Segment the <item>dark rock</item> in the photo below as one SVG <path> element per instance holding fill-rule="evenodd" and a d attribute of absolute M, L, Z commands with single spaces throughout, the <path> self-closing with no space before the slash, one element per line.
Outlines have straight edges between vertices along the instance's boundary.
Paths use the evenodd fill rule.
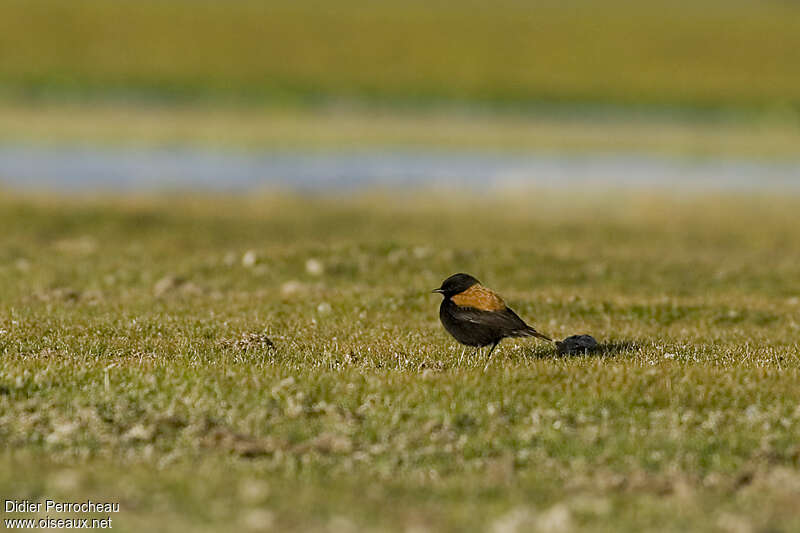
<path fill-rule="evenodd" d="M 564 355 L 579 354 L 583 354 L 595 351 L 600 347 L 597 342 L 591 335 L 574 335 L 564 339 L 563 341 L 557 341 L 556 345 L 558 353 Z"/>

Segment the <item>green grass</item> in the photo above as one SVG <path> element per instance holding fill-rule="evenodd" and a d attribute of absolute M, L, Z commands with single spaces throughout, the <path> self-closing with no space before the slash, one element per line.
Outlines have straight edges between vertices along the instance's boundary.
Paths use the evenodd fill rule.
<path fill-rule="evenodd" d="M 175 531 L 260 529 L 293 530 L 417 530 L 790 531 L 800 528 L 796 503 L 800 490 L 800 353 L 800 260 L 797 197 L 655 196 L 644 194 L 561 194 L 532 191 L 489 198 L 385 195 L 321 198 L 263 194 L 246 197 L 0 197 L 0 498 L 106 499 L 122 503 L 114 529 Z M 468 271 L 500 292 L 520 315 L 553 337 L 591 332 L 605 347 L 594 356 L 558 357 L 547 344 L 528 341 L 504 341 L 489 365 L 482 355 L 465 355 L 437 323 L 438 296 L 428 292 L 454 271 Z M 323 273 L 307 268 L 308 260 L 320 261 Z"/>
<path fill-rule="evenodd" d="M 572 2 L 502 0 L 498 2 L 418 2 L 363 1 L 323 2 L 173 0 L 169 2 L 122 0 L 1 0 L 0 5 L 0 86 L 7 97 L 40 97 L 107 94 L 165 99 L 225 99 L 307 104 L 344 100 L 417 103 L 452 101 L 498 104 L 565 103 L 780 109 L 800 106 L 800 7 L 794 2 L 765 1 L 639 2 L 616 0 L 600 5 L 583 0 Z"/>

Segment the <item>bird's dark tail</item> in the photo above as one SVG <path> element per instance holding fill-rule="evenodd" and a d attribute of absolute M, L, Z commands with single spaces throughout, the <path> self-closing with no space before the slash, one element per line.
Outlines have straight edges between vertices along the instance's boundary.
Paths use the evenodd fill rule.
<path fill-rule="evenodd" d="M 527 328 L 516 331 L 513 336 L 518 337 L 534 337 L 551 342 L 553 342 L 552 339 L 534 329 L 533 327 L 527 326 Z"/>

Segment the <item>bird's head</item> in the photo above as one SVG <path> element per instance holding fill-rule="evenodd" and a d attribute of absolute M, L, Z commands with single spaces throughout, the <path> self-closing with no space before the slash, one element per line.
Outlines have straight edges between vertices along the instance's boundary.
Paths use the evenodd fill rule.
<path fill-rule="evenodd" d="M 444 280 L 439 288 L 433 290 L 432 292 L 439 293 L 448 298 L 462 292 L 476 284 L 481 284 L 478 280 L 469 274 L 461 273 L 457 273 Z"/>

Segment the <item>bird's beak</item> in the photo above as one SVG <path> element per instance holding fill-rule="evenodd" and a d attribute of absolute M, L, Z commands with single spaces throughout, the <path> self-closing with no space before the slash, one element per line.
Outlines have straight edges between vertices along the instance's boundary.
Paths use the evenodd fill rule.
<path fill-rule="evenodd" d="M 433 293 L 438 293 L 443 294 L 444 291 L 440 288 L 438 288 L 431 291 Z"/>

